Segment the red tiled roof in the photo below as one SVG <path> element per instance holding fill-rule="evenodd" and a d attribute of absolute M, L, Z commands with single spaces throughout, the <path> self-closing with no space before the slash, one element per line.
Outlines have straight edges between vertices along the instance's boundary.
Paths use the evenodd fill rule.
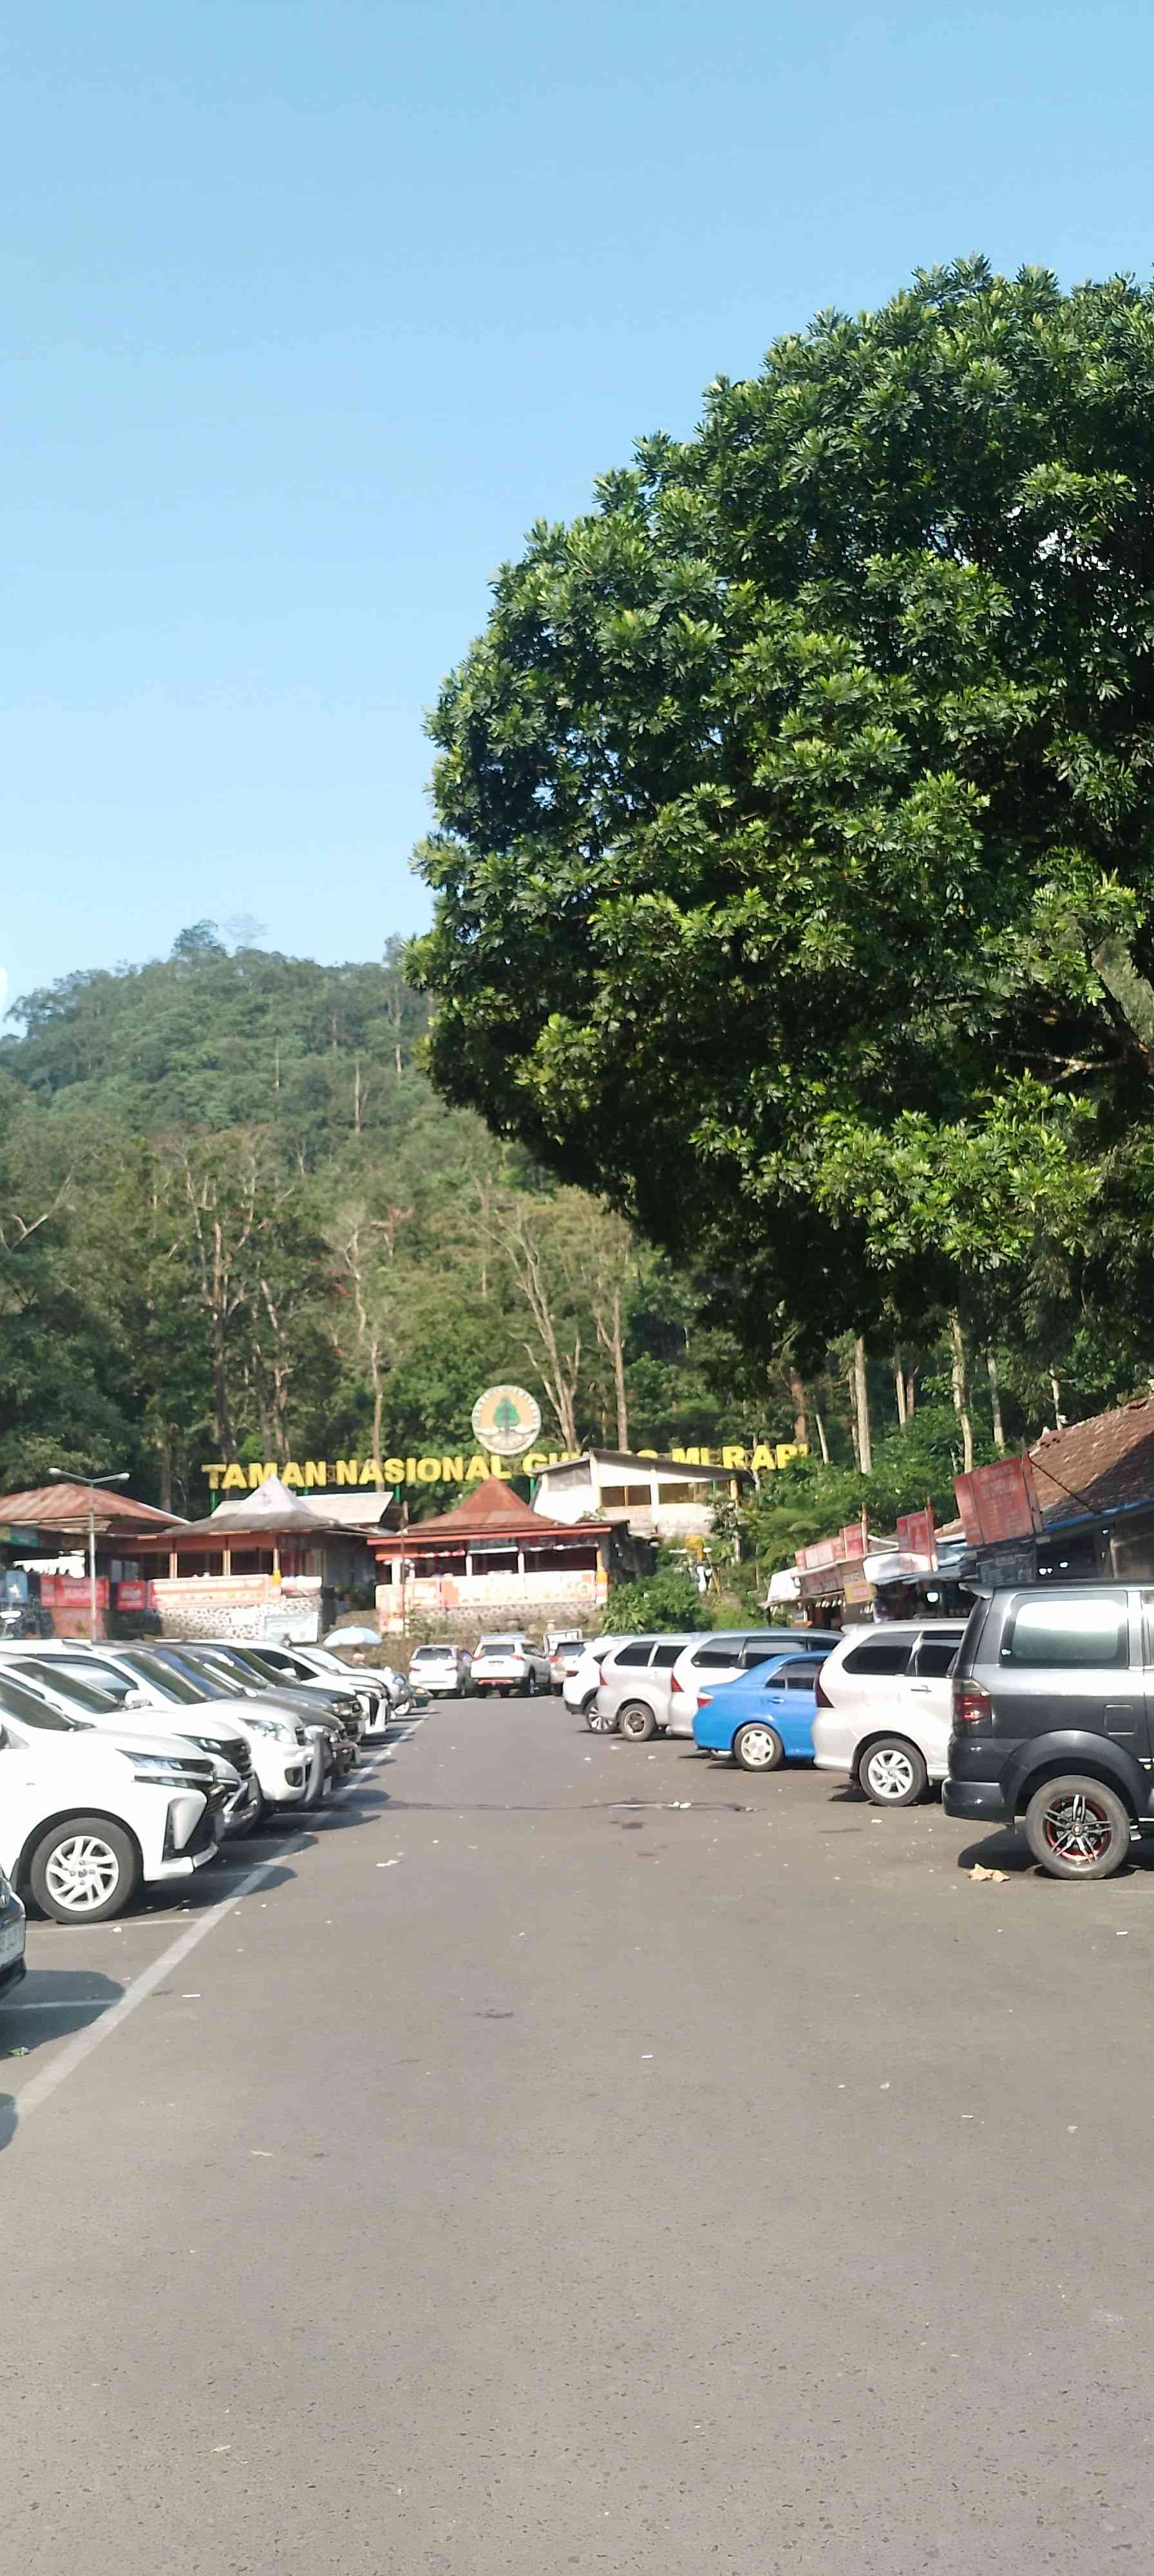
<path fill-rule="evenodd" d="M 70 1531 L 87 1526 L 92 1489 L 82 1482 L 61 1479 L 43 1487 L 0 1496 L 0 1522 Z M 179 1525 L 179 1516 L 160 1511 L 114 1489 L 94 1489 L 94 1523 L 99 1531 L 165 1529 Z"/>
<path fill-rule="evenodd" d="M 1087 1513 L 1095 1515 L 1146 1500 L 1154 1504 L 1154 1400 L 1147 1395 L 1083 1421 L 1045 1432 L 1030 1451 L 1038 1496 L 1046 1522 L 1057 1523 Z"/>
<path fill-rule="evenodd" d="M 539 1541 L 550 1536 L 570 1537 L 606 1528 L 608 1524 L 584 1520 L 578 1523 L 560 1522 L 541 1515 L 515 1494 L 503 1480 L 491 1477 L 480 1482 L 446 1511 L 414 1524 L 401 1533 L 370 1533 L 369 1544 L 396 1553 L 403 1544 L 439 1538 L 465 1540 L 473 1536 L 531 1536 Z"/>

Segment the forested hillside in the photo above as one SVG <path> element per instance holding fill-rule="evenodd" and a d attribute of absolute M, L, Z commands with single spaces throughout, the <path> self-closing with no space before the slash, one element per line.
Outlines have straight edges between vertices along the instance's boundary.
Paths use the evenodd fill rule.
<path fill-rule="evenodd" d="M 131 1469 L 135 1491 L 193 1513 L 208 1507 L 204 1462 L 462 1448 L 475 1395 L 494 1377 L 513 1375 L 538 1394 L 550 1446 L 599 1438 L 650 1446 L 792 1436 L 787 1382 L 745 1368 L 724 1326 L 703 1323 L 693 1289 L 594 1200 L 545 1178 L 469 1113 L 444 1106 L 417 1063 L 427 1013 L 390 944 L 382 962 L 327 967 L 249 947 L 231 951 L 210 923 L 185 931 L 168 960 L 113 972 L 77 972 L 19 1001 L 0 1049 L 0 1478 L 9 1490 L 57 1465 Z"/>

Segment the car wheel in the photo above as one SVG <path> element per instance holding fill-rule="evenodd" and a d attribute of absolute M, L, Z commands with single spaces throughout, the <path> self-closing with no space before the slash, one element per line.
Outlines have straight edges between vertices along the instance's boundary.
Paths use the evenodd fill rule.
<path fill-rule="evenodd" d="M 586 1703 L 584 1714 L 586 1727 L 592 1732 L 608 1734 L 617 1730 L 617 1716 L 600 1712 L 594 1702 Z"/>
<path fill-rule="evenodd" d="M 915 1803 L 924 1795 L 928 1780 L 927 1765 L 915 1746 L 904 1739 L 895 1737 L 880 1739 L 872 1745 L 860 1762 L 858 1776 L 860 1785 L 869 1799 L 875 1804 L 903 1806 Z"/>
<path fill-rule="evenodd" d="M 1130 1852 L 1131 1818 L 1119 1795 L 1093 1778 L 1071 1775 L 1049 1780 L 1031 1797 L 1025 1812 L 1025 1833 L 1032 1855 L 1048 1873 L 1063 1879 L 1102 1879 L 1118 1870 Z"/>
<path fill-rule="evenodd" d="M 141 1875 L 140 1855 L 132 1838 L 123 1828 L 101 1817 L 80 1815 L 52 1826 L 42 1838 L 33 1855 L 30 1872 L 31 1891 L 39 1908 L 57 1922 L 99 1922 L 122 1912 L 133 1898 Z"/>
<path fill-rule="evenodd" d="M 733 1741 L 733 1755 L 740 1766 L 751 1771 L 770 1771 L 780 1767 L 784 1757 L 784 1748 L 781 1738 L 774 1729 L 763 1722 L 750 1721 L 739 1728 Z"/>
<path fill-rule="evenodd" d="M 531 1669 L 527 1678 L 525 1695 L 530 1698 L 536 1696 L 537 1686 L 535 1675 Z"/>
<path fill-rule="evenodd" d="M 626 1702 L 619 1711 L 618 1730 L 623 1737 L 635 1742 L 648 1741 L 656 1731 L 656 1722 L 652 1711 L 644 1702 Z"/>

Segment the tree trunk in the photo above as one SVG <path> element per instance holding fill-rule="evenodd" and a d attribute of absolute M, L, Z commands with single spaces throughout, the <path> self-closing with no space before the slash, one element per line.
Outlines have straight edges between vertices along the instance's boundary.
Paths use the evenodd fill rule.
<path fill-rule="evenodd" d="M 894 1356 L 894 1376 L 899 1427 L 905 1427 L 907 1422 L 906 1384 L 903 1370 L 902 1355 L 898 1350 Z"/>
<path fill-rule="evenodd" d="M 953 1403 L 962 1437 L 963 1472 L 970 1473 L 973 1467 L 973 1445 L 972 1428 L 968 1407 L 968 1395 L 965 1344 L 960 1321 L 955 1313 L 949 1317 Z"/>
<path fill-rule="evenodd" d="M 867 1476 L 872 1473 L 872 1447 L 864 1337 L 859 1335 L 855 1338 L 852 1368 L 852 1387 L 856 1435 L 855 1443 L 860 1471 Z"/>
<path fill-rule="evenodd" d="M 621 1293 L 619 1285 L 614 1291 L 613 1308 L 613 1352 L 614 1386 L 617 1422 L 617 1440 L 620 1450 L 627 1452 L 629 1445 L 628 1406 L 624 1362 L 624 1341 L 622 1325 Z"/>
<path fill-rule="evenodd" d="M 212 1375 L 215 1427 L 218 1448 L 225 1462 L 232 1464 L 235 1459 L 235 1443 L 232 1429 L 227 1370 L 227 1353 L 222 1319 L 214 1316 L 212 1327 Z"/>
<path fill-rule="evenodd" d="M 823 1417 L 819 1409 L 815 1408 L 815 1425 L 817 1430 L 820 1450 L 823 1463 L 827 1466 L 831 1463 L 827 1437 Z"/>
<path fill-rule="evenodd" d="M 1061 1397 L 1059 1381 L 1056 1374 L 1051 1373 L 1050 1380 L 1055 1419 L 1055 1428 L 1060 1430 L 1063 1426 L 1063 1416 L 1061 1410 Z"/>
<path fill-rule="evenodd" d="M 380 1363 L 380 1348 L 374 1336 L 369 1354 L 373 1399 L 373 1444 L 372 1455 L 374 1462 L 380 1462 L 381 1450 L 384 1387 L 384 1379 Z"/>
<path fill-rule="evenodd" d="M 994 1351 L 990 1348 L 986 1355 L 991 1401 L 993 1438 L 996 1451 L 1000 1456 L 1005 1454 L 1005 1442 L 997 1365 Z"/>
<path fill-rule="evenodd" d="M 798 1371 L 791 1367 L 789 1374 L 789 1382 L 794 1414 L 794 1437 L 797 1444 L 802 1447 L 808 1446 L 808 1415 L 806 1389 Z"/>
<path fill-rule="evenodd" d="M 155 1443 L 159 1456 L 160 1509 L 169 1513 L 172 1509 L 172 1492 L 173 1488 L 171 1444 L 169 1429 L 166 1424 L 157 1432 Z"/>
<path fill-rule="evenodd" d="M 916 1363 L 906 1374 L 906 1421 L 911 1422 L 914 1416 L 916 1405 L 916 1383 L 920 1364 Z"/>

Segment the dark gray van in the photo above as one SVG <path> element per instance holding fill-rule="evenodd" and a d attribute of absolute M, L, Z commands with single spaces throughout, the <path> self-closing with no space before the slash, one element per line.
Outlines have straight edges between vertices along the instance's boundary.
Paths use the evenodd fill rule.
<path fill-rule="evenodd" d="M 1022 1824 L 1034 1858 L 1050 1873 L 1063 1878 L 1100 1879 L 1122 1866 L 1135 1830 L 1154 1833 L 1154 1585 L 1108 1582 L 1054 1583 L 995 1591 L 975 1604 L 958 1652 L 952 1686 L 953 1720 L 943 1804 L 950 1816 L 978 1823 Z"/>

